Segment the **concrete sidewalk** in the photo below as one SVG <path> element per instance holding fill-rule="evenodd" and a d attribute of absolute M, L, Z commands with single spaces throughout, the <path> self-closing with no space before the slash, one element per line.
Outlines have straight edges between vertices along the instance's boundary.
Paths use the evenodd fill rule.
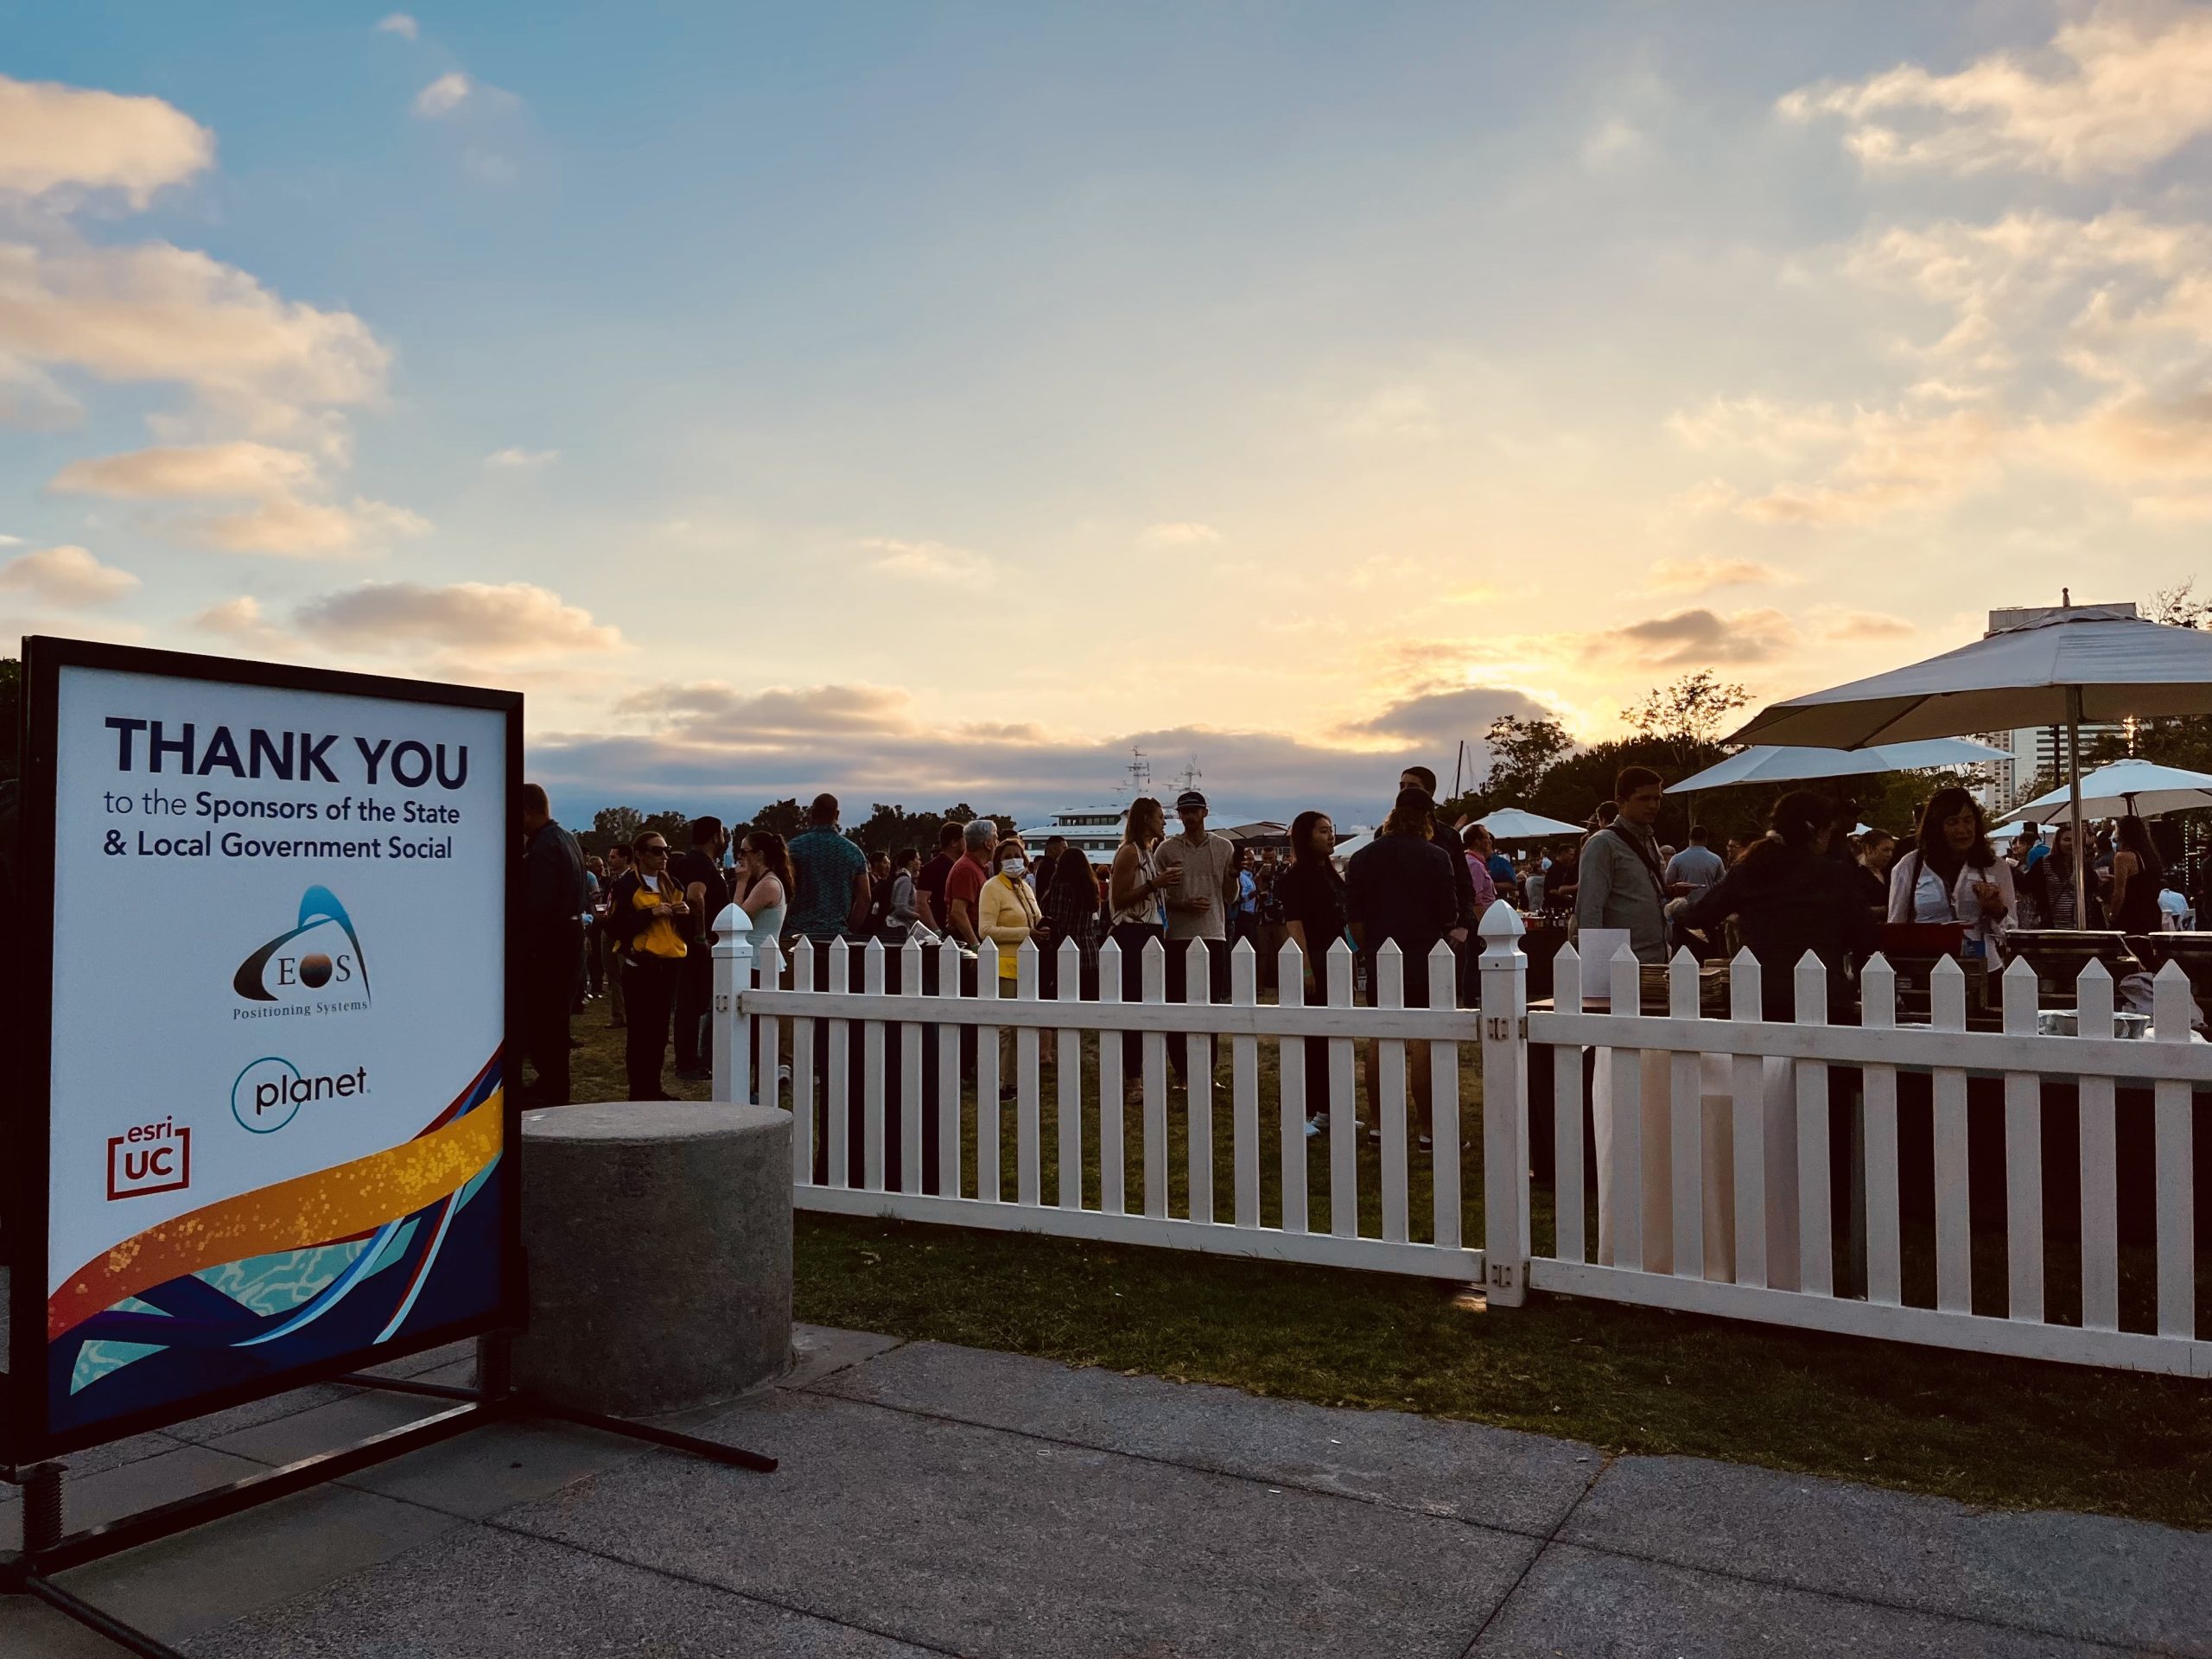
<path fill-rule="evenodd" d="M 775 1389 L 682 1426 L 779 1456 L 780 1472 L 759 1476 L 563 1427 L 494 1428 L 66 1576 L 76 1593 L 196 1656 L 496 1656 L 1026 1655 L 1461 1656 L 2212 1654 L 2212 1536 L 2079 1515 L 2002 1513 L 1699 1459 L 1605 1456 L 1568 1441 L 1402 1414 L 1330 1409 L 938 1344 L 806 1329 L 798 1368 Z M 310 1389 L 72 1459 L 69 1525 L 77 1528 L 427 1414 L 429 1402 L 333 1388 Z M 118 1650 L 31 1602 L 0 1599 L 0 1654 L 113 1656 Z M 465 1381 L 468 1359 L 446 1352 L 415 1363 L 423 1375 Z M 0 1506 L 0 1535 L 14 1542 L 14 1502 Z"/>

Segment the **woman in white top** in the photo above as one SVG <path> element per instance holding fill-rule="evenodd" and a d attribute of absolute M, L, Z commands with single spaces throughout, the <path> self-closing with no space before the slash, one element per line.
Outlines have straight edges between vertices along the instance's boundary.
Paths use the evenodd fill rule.
<path fill-rule="evenodd" d="M 734 886 L 733 900 L 749 919 L 748 940 L 757 956 L 766 944 L 779 938 L 787 906 L 791 877 L 785 838 L 770 831 L 748 833 L 741 846 L 741 869 Z"/>
<path fill-rule="evenodd" d="M 1923 810 L 1914 848 L 1897 861 L 1891 874 L 1887 919 L 1893 923 L 1960 923 L 1966 928 L 1965 955 L 1979 959 L 1993 958 L 2017 902 L 2012 868 L 1990 843 L 1980 805 L 1966 789 L 1952 786 L 1936 791 Z"/>
<path fill-rule="evenodd" d="M 1141 1001 L 1141 966 L 1144 950 L 1151 941 L 1164 938 L 1165 910 L 1162 893 L 1180 882 L 1179 867 L 1160 868 L 1156 851 L 1166 833 L 1166 811 L 1160 800 L 1147 796 L 1133 800 L 1125 821 L 1124 837 L 1112 863 L 1109 877 L 1109 938 L 1120 953 L 1122 1001 Z M 1136 1033 L 1126 1033 L 1123 1039 L 1125 1088 L 1141 1078 L 1141 1039 Z"/>

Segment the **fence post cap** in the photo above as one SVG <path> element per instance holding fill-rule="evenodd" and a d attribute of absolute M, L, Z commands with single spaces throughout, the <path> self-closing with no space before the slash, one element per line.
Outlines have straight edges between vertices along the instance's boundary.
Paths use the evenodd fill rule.
<path fill-rule="evenodd" d="M 734 901 L 731 901 L 715 917 L 711 930 L 716 934 L 717 950 L 733 942 L 744 943 L 749 950 L 749 933 L 751 919 Z"/>
<path fill-rule="evenodd" d="M 1523 937 L 1526 929 L 1517 912 L 1503 899 L 1496 899 L 1484 912 L 1478 920 L 1478 934 L 1486 944 L 1508 943 Z"/>

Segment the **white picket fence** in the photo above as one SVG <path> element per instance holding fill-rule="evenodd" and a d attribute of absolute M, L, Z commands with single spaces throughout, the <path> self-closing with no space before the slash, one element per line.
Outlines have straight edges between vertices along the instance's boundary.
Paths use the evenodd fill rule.
<path fill-rule="evenodd" d="M 1166 950 L 1155 940 L 1141 961 L 1141 1001 L 1123 1002 L 1122 954 L 1110 941 L 1099 950 L 1096 1000 L 1081 1000 L 1081 956 L 1071 942 L 1060 949 L 1056 998 L 1039 996 L 1040 956 L 1033 944 L 1020 948 L 1013 996 L 962 995 L 959 950 L 937 947 L 939 993 L 887 990 L 892 956 L 880 942 L 826 946 L 826 988 L 817 989 L 817 948 L 802 940 L 786 962 L 772 944 L 755 964 L 740 939 L 718 945 L 715 1096 L 794 1107 L 794 1197 L 798 1207 L 1478 1281 L 1484 1256 L 1460 1236 L 1459 1039 L 1471 1033 L 1471 1016 L 1455 1010 L 1453 957 L 1442 946 L 1427 964 L 1438 1010 L 1404 1007 L 1403 964 L 1394 948 L 1378 959 L 1378 1007 L 1353 1007 L 1353 955 L 1340 941 L 1325 963 L 1326 1002 L 1303 1005 L 1303 963 L 1294 946 L 1284 948 L 1276 1003 L 1258 1000 L 1256 953 L 1244 942 L 1230 952 L 1229 1002 L 1211 1004 L 1205 947 L 1190 947 L 1187 1002 L 1167 1002 Z M 1276 1220 L 1262 1224 L 1260 1045 L 1279 1049 Z M 1406 1090 L 1408 1044 L 1429 1045 L 1436 1157 L 1410 1148 Z M 1213 1041 L 1230 1052 L 1229 1116 L 1233 1198 L 1229 1216 L 1216 1214 Z M 1356 1049 L 1376 1041 L 1383 1133 L 1362 1190 Z M 1305 1039 L 1328 1043 L 1326 1141 L 1308 1141 Z M 1014 1032 L 1014 1190 L 1003 1181 L 999 1032 Z M 1052 1128 L 1058 1168 L 1053 1192 L 1042 1192 L 1043 1057 L 1048 1034 L 1056 1062 Z M 1427 1239 L 1413 1236 L 1409 1203 L 1415 1159 L 1427 1163 L 1432 1203 Z M 1185 1177 L 1183 1206 L 1171 1211 L 1171 1112 L 1179 1106 Z M 1325 1149 L 1326 1213 L 1309 1215 L 1309 1146 Z M 901 987 L 924 984 L 924 946 L 909 944 L 896 951 Z M 1171 1102 L 1167 1044 L 1184 1042 L 1189 1084 Z M 997 987 L 999 953 L 988 944 L 969 971 L 978 987 Z M 1142 1109 L 1135 1147 L 1125 1133 L 1125 1085 L 1136 1088 Z M 887 1124 L 896 1122 L 901 1154 L 896 1186 L 887 1182 Z M 972 1094 L 963 1090 L 960 1033 L 973 1031 Z M 1138 1075 L 1125 1079 L 1122 1032 L 1139 1035 Z M 929 1116 L 938 1179 L 925 1191 L 925 1135 Z M 934 1090 L 925 1088 L 924 1033 L 935 1031 Z M 860 1179 L 850 1180 L 854 1104 L 859 1105 Z M 1096 1149 L 1096 1201 L 1084 1192 L 1086 1149 Z M 1130 1209 L 1131 1169 L 1141 1172 L 1141 1206 Z M 896 1052 L 897 1099 L 886 1080 Z M 1363 1197 L 1376 1224 L 1362 1231 Z"/>
<path fill-rule="evenodd" d="M 1146 948 L 1141 1002 L 1123 1002 L 1119 952 L 1103 949 L 1094 1000 L 1081 1000 L 1076 947 L 1062 949 L 1056 997 L 1039 995 L 1039 956 L 1024 945 L 1012 997 L 961 996 L 958 951 L 939 948 L 938 994 L 887 990 L 893 958 L 880 944 L 829 946 L 822 990 L 812 947 L 752 955 L 726 928 L 716 952 L 715 1098 L 793 1106 L 795 1201 L 803 1209 L 1155 1245 L 1486 1283 L 1493 1307 L 1518 1306 L 1529 1288 L 1967 1350 L 2212 1377 L 2212 1346 L 2196 1331 L 2191 1091 L 2212 1090 L 2212 1046 L 2190 1040 L 2187 978 L 2171 963 L 2156 982 L 2153 1040 L 2113 1038 L 2111 979 L 2094 963 L 2080 977 L 2078 1037 L 2037 1035 L 2034 976 L 2019 963 L 2003 977 L 2004 1030 L 1967 1031 L 1965 977 L 1955 963 L 1938 965 L 1927 1027 L 1897 1023 L 1895 974 L 1877 957 L 1863 974 L 1861 1025 L 1829 1026 L 1823 972 L 1811 957 L 1796 973 L 1795 1021 L 1762 1020 L 1758 964 L 1745 953 L 1731 968 L 1731 1018 L 1700 1017 L 1696 964 L 1680 956 L 1670 970 L 1668 1014 L 1640 1012 L 1640 968 L 1626 953 L 1604 968 L 1611 1006 L 1604 1009 L 1571 947 L 1554 961 L 1554 1007 L 1529 1012 L 1519 917 L 1500 904 L 1484 918 L 1480 1010 L 1458 1008 L 1450 949 L 1428 958 L 1432 1008 L 1403 1007 L 1403 962 L 1388 947 L 1377 961 L 1376 1007 L 1352 1006 L 1352 955 L 1339 941 L 1325 961 L 1325 1002 L 1305 1007 L 1296 947 L 1282 950 L 1277 1003 L 1261 1002 L 1251 946 L 1232 952 L 1230 1001 L 1211 1005 L 1202 946 L 1190 959 L 1187 1002 L 1167 1002 L 1164 950 Z M 2123 1330 L 2115 1096 L 2145 1089 L 2155 1120 L 2155 1324 Z M 2042 1083 L 2048 1077 L 2079 1089 L 2080 1323 L 2055 1322 L 2046 1287 Z M 1974 1313 L 1967 1094 L 1970 1076 L 2003 1078 L 2005 1316 Z M 1930 1079 L 1934 1147 L 1934 1305 L 1904 1301 L 1908 1241 L 1899 1197 L 1898 1078 L 1918 1071 Z M 1528 1086 L 1531 1045 L 1551 1048 L 1556 1166 L 1553 1253 L 1533 1254 Z M 1461 1236 L 1459 1045 L 1481 1043 L 1484 1239 Z M 1276 1214 L 1263 1220 L 1260 1044 L 1279 1046 Z M 1215 1213 L 1213 1039 L 1228 1048 L 1231 1213 Z M 1186 1201 L 1170 1211 L 1168 1043 L 1185 1042 L 1191 1086 L 1180 1094 Z M 1409 1045 L 1428 1044 L 1436 1155 L 1413 1148 L 1407 1111 Z M 1836 1261 L 1829 1117 L 1850 1122 L 1847 1260 Z M 1326 1138 L 1308 1142 L 1304 1039 L 1326 1041 Z M 1362 1160 L 1354 1119 L 1370 1112 L 1357 1051 L 1371 1039 L 1381 1109 L 1380 1154 Z M 1014 1033 L 1012 1191 L 1002 1176 L 998 1035 Z M 1058 1059 L 1051 1127 L 1059 1175 L 1043 1191 L 1043 1058 L 1048 1033 Z M 1583 1168 L 1586 1113 L 1599 1135 L 1599 1249 L 1591 1252 Z M 1409 1208 L 1416 1172 L 1430 1178 L 1430 1236 L 1414 1238 Z M 1326 1162 L 1325 1204 L 1307 1205 L 1309 1146 Z M 932 1092 L 935 1180 L 924 1190 L 925 1096 Z M 901 987 L 924 983 L 921 946 L 896 953 Z M 1139 1090 L 1141 1128 L 1124 1135 L 1124 1082 Z M 1123 1032 L 1139 1033 L 1139 1076 L 1123 1078 Z M 973 1031 L 972 1093 L 963 1093 L 959 1033 Z M 924 1032 L 935 1031 L 934 1090 L 924 1088 Z M 976 982 L 995 984 L 996 952 L 985 950 Z M 887 1124 L 903 1154 L 887 1181 Z M 1593 1053 L 1594 1100 L 1586 1103 L 1584 1054 Z M 1142 1204 L 1130 1211 L 1131 1172 L 1141 1171 Z"/>

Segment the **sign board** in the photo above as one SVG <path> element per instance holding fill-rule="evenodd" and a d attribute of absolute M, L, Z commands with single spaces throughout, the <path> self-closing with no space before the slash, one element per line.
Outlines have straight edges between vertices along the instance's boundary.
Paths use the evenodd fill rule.
<path fill-rule="evenodd" d="M 517 1132 L 503 1057 L 510 974 L 506 920 L 519 880 L 520 695 L 43 639 L 26 641 L 22 910 L 29 936 L 17 1089 L 6 1113 L 13 1236 L 9 1455 L 19 1461 L 141 1431 L 520 1320 Z"/>

